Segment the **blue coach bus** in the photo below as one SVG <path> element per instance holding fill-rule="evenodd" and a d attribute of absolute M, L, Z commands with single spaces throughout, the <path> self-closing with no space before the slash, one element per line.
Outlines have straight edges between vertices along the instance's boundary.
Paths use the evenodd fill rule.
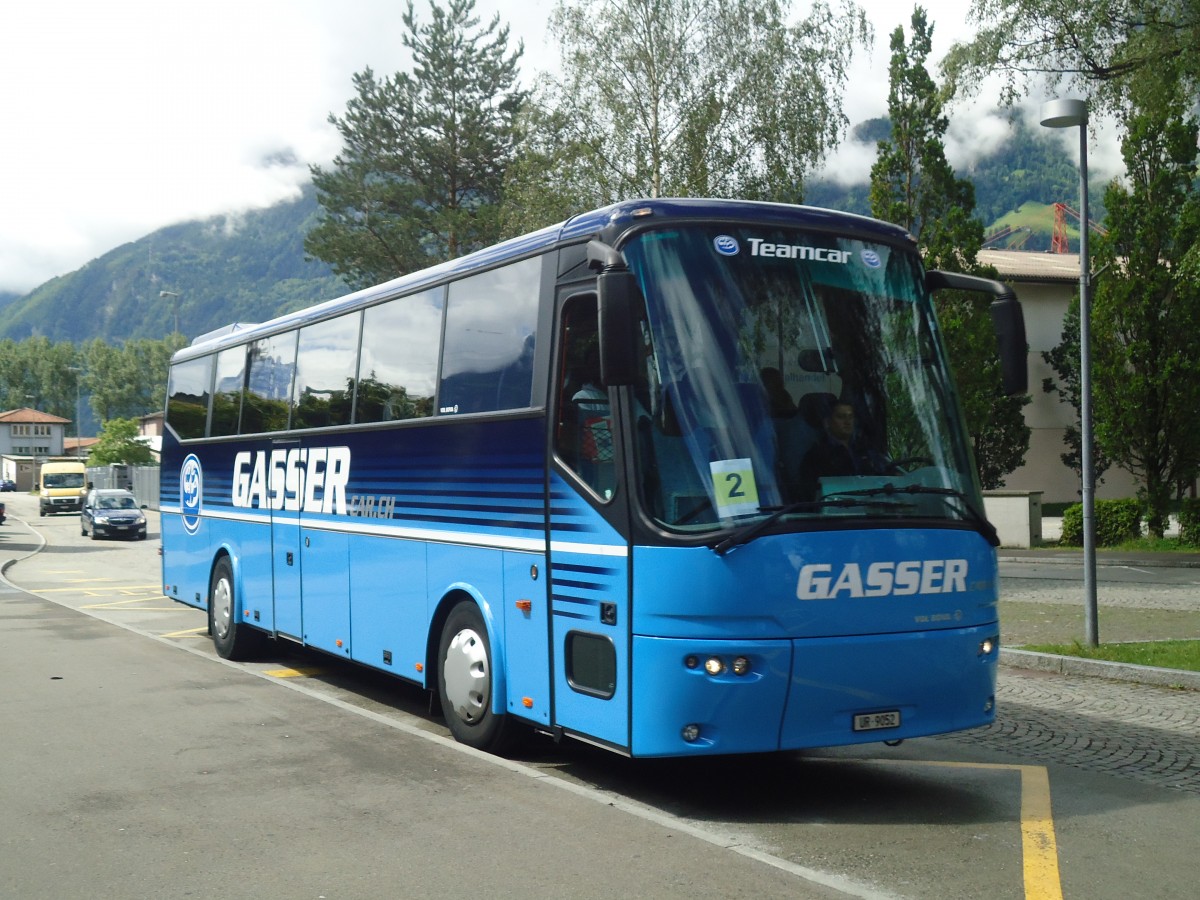
<path fill-rule="evenodd" d="M 1025 390 L 1025 330 L 1013 293 L 997 282 L 923 269 L 915 243 L 902 229 L 866 218 L 789 205 L 709 200 L 649 200 L 616 204 L 477 253 L 267 322 L 206 336 L 174 355 L 169 376 L 161 483 L 164 590 L 172 599 L 207 611 L 212 638 L 221 656 L 240 660 L 265 652 L 269 640 L 292 641 L 405 678 L 437 694 L 453 736 L 475 747 L 498 750 L 523 726 L 641 757 L 759 752 L 909 738 L 983 725 L 993 719 L 998 646 L 996 534 L 981 513 L 981 492 L 930 296 L 938 289 L 970 290 L 990 298 L 1008 388 Z"/>

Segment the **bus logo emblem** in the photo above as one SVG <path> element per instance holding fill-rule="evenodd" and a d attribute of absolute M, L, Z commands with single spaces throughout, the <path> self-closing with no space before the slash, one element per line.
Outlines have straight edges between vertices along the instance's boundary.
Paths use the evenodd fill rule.
<path fill-rule="evenodd" d="M 202 497 L 202 467 L 196 454 L 191 454 L 184 460 L 180 474 L 180 502 L 184 529 L 189 534 L 196 534 L 199 529 Z"/>
<path fill-rule="evenodd" d="M 862 251 L 860 255 L 864 264 L 870 268 L 876 269 L 880 267 L 882 263 L 880 256 L 875 251 L 867 249 Z"/>
<path fill-rule="evenodd" d="M 719 235 L 713 241 L 714 247 L 719 254 L 726 256 L 733 256 L 738 254 L 740 249 L 737 239 L 728 235 Z"/>

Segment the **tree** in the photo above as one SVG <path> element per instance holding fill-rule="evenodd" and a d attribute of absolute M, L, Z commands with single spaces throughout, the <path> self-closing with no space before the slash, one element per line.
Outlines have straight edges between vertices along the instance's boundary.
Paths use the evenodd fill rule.
<path fill-rule="evenodd" d="M 541 79 L 527 131 L 535 137 L 509 186 L 519 206 L 545 199 L 549 184 L 558 217 L 603 203 L 639 196 L 722 196 L 795 201 L 803 198 L 804 179 L 846 130 L 840 95 L 854 47 L 871 39 L 864 12 L 847 1 L 835 9 L 821 0 L 815 1 L 796 25 L 787 25 L 788 5 L 777 0 L 674 0 L 562 0 L 551 15 L 550 29 L 561 45 L 561 77 Z"/>
<path fill-rule="evenodd" d="M 1063 80 L 1085 89 L 1097 103 L 1115 109 L 1134 77 L 1166 63 L 1177 68 L 1184 91 L 1194 93 L 1200 78 L 1200 2 L 1196 0 L 1093 0 L 1067 3 L 1060 0 L 972 0 L 971 17 L 983 26 L 971 42 L 954 46 L 942 64 L 949 84 L 966 86 L 981 83 L 986 75 L 997 71 L 1005 76 L 1004 98 L 1010 103 L 1026 91 L 1030 76 L 1048 76 L 1052 83 Z"/>
<path fill-rule="evenodd" d="M 66 341 L 53 343 L 44 337 L 35 337 L 19 342 L 6 339 L 0 343 L 0 398 L 5 409 L 28 407 L 73 420 L 76 416 L 76 373 L 70 370 L 79 365 L 77 351 L 71 343 Z"/>
<path fill-rule="evenodd" d="M 102 425 L 98 441 L 92 446 L 87 462 L 88 466 L 102 466 L 112 464 L 153 465 L 155 461 L 150 449 L 146 443 L 139 439 L 138 420 L 133 418 L 115 418 L 109 420 Z"/>
<path fill-rule="evenodd" d="M 1043 360 L 1057 373 L 1058 381 L 1048 378 L 1043 380 L 1043 391 L 1047 393 L 1058 393 L 1062 401 L 1070 404 L 1075 410 L 1078 418 L 1081 405 L 1080 367 L 1081 363 L 1079 297 L 1077 292 L 1064 317 L 1060 343 L 1050 350 L 1042 353 Z M 1068 449 L 1060 457 L 1064 465 L 1072 469 L 1080 479 L 1081 485 L 1083 475 L 1081 426 L 1073 424 L 1065 429 L 1063 441 Z M 1103 473 L 1113 464 L 1093 437 L 1092 470 L 1096 483 L 1103 483 Z M 1092 341 L 1094 345 L 1095 335 L 1093 330 Z"/>
<path fill-rule="evenodd" d="M 343 117 L 329 116 L 345 144 L 330 168 L 311 167 L 324 217 L 305 237 L 305 252 L 327 263 L 353 287 L 366 287 L 494 243 L 499 236 L 503 178 L 513 151 L 515 117 L 526 96 L 516 85 L 521 47 L 508 53 L 509 30 L 495 17 L 483 28 L 474 14 L 474 0 L 449 0 L 445 7 L 433 4 L 430 23 L 418 23 L 411 0 L 402 19 L 407 30 L 401 41 L 413 54 L 413 70 L 379 80 L 370 68 L 352 76 L 356 92 Z"/>
<path fill-rule="evenodd" d="M 903 27 L 897 27 L 890 40 L 889 99 L 890 136 L 879 142 L 879 154 L 870 174 L 872 215 L 906 227 L 916 238 L 929 268 L 995 276 L 976 261 L 983 239 L 983 224 L 973 217 L 974 189 L 969 181 L 957 178 L 946 160 L 943 138 L 949 123 L 936 85 L 926 67 L 934 28 L 919 5 L 911 15 L 912 37 L 906 45 Z M 1004 476 L 1021 465 L 1029 445 L 1030 431 L 1021 413 L 1028 396 L 1009 397 L 1003 390 L 995 339 L 987 304 L 969 294 L 942 291 L 937 300 L 937 312 L 955 374 L 982 484 L 986 489 L 1002 486 Z"/>
<path fill-rule="evenodd" d="M 137 417 L 161 410 L 166 392 L 166 386 L 170 356 L 186 342 L 180 334 L 161 340 L 140 339 L 128 341 L 122 346 L 113 346 L 98 338 L 84 344 L 77 353 L 77 365 L 82 368 L 81 387 L 96 418 L 101 422 L 120 417 Z"/>
<path fill-rule="evenodd" d="M 1200 283 L 1195 276 L 1200 254 L 1200 189 L 1196 188 L 1198 119 L 1186 113 L 1195 99 L 1172 76 L 1168 60 L 1153 73 L 1143 73 L 1130 87 L 1131 108 L 1122 145 L 1129 187 L 1115 180 L 1106 191 L 1108 233 L 1097 240 L 1096 267 L 1105 273 L 1097 279 L 1092 308 L 1094 393 L 1097 442 L 1116 463 L 1141 479 L 1150 533 L 1162 537 L 1172 497 L 1200 472 L 1200 351 L 1195 326 L 1200 320 Z"/>

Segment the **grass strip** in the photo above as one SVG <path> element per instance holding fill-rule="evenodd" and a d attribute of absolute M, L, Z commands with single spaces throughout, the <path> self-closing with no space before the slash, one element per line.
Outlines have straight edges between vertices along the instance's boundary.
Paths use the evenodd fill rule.
<path fill-rule="evenodd" d="M 1075 641 L 1070 644 L 1038 644 L 1022 646 L 1024 650 L 1083 658 L 1200 672 L 1200 640 L 1165 640 L 1161 641 L 1102 644 L 1094 648 Z"/>

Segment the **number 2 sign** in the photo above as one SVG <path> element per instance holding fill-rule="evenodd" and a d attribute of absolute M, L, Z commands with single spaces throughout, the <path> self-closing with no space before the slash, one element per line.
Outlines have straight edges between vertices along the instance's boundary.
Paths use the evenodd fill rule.
<path fill-rule="evenodd" d="M 719 517 L 724 518 L 756 513 L 759 508 L 759 499 L 751 459 L 742 459 L 720 460 L 709 463 L 712 475 L 716 510 Z"/>

